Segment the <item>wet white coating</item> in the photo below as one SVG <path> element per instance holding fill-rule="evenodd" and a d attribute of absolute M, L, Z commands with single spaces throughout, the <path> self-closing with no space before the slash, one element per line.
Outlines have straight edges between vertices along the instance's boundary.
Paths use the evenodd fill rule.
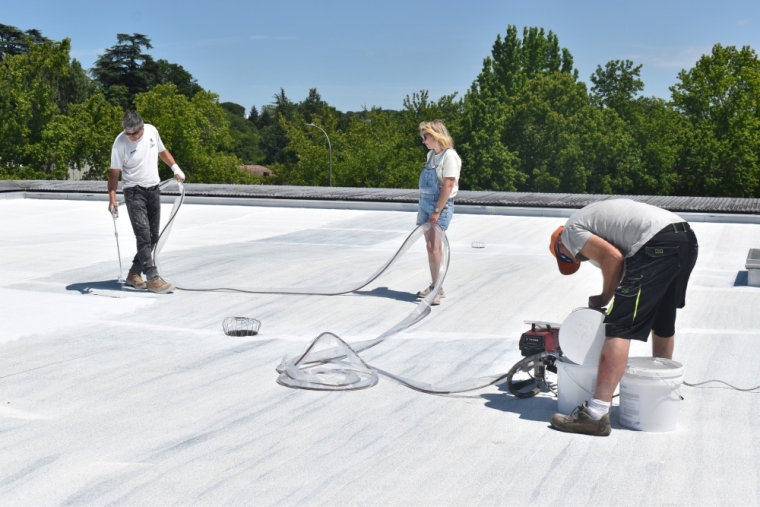
<path fill-rule="evenodd" d="M 0 202 L 0 315 L 3 337 L 0 349 L 0 498 L 3 505 L 749 505 L 759 503 L 758 396 L 718 387 L 684 388 L 677 431 L 669 433 L 640 433 L 621 428 L 613 406 L 613 435 L 595 438 L 557 433 L 547 427 L 557 401 L 546 396 L 519 401 L 494 388 L 459 399 L 425 395 L 386 381 L 358 392 L 320 392 L 288 389 L 276 383 L 278 362 L 327 330 L 350 341 L 370 339 L 400 320 L 417 304 L 414 294 L 430 282 L 424 245 L 418 242 L 391 271 L 358 293 L 342 296 L 309 296 L 179 293 L 158 296 L 118 290 L 113 224 L 105 202 L 18 200 Z M 431 383 L 505 371 L 521 358 L 516 342 L 528 319 L 558 322 L 600 290 L 599 271 L 586 265 L 573 277 L 560 276 L 546 243 L 562 218 L 458 215 L 450 226 L 451 266 L 444 285 L 448 297 L 421 323 L 362 355 L 373 366 Z M 290 287 L 336 284 L 370 274 L 395 251 L 414 225 L 415 213 L 186 205 L 162 254 L 162 269 L 170 281 L 223 285 L 242 281 Z M 684 364 L 685 382 L 718 378 L 746 388 L 760 383 L 760 290 L 740 284 L 748 249 L 760 247 L 760 226 L 694 222 L 701 252 L 678 324 L 675 359 Z M 253 337 L 225 337 L 221 320 L 232 315 L 261 319 L 263 332 Z M 134 256 L 134 240 L 124 213 L 118 222 L 124 264 Z M 635 347 L 631 355 L 646 355 L 647 346 Z M 472 241 L 485 241 L 487 249 L 472 249 Z"/>

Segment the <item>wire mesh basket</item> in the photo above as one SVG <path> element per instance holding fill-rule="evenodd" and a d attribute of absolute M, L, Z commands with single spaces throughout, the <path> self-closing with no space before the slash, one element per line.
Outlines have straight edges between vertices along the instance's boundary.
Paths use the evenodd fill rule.
<path fill-rule="evenodd" d="M 261 325 L 260 321 L 252 318 L 240 317 L 226 317 L 223 322 L 223 329 L 225 334 L 229 336 L 252 336 L 258 334 Z"/>

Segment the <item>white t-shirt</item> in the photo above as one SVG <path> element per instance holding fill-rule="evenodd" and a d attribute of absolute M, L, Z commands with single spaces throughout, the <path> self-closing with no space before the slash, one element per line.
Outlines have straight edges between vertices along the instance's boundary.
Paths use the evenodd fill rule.
<path fill-rule="evenodd" d="M 597 235 L 617 248 L 626 257 L 631 257 L 647 242 L 665 227 L 671 224 L 685 222 L 678 215 L 658 207 L 628 199 L 610 199 L 591 204 L 573 213 L 568 220 L 561 235 L 562 242 L 574 256 L 580 260 L 585 260 L 578 254 L 592 235 Z"/>
<path fill-rule="evenodd" d="M 449 198 L 454 198 L 458 192 L 458 182 L 461 170 L 461 159 L 454 149 L 448 149 L 443 151 L 439 154 L 435 154 L 434 150 L 430 150 L 428 154 L 428 160 L 435 168 L 440 189 L 443 184 L 443 179 L 447 177 L 453 177 L 455 181 Z"/>
<path fill-rule="evenodd" d="M 111 168 L 121 170 L 122 174 L 123 187 L 126 188 L 135 186 L 150 187 L 160 183 L 160 178 L 158 172 L 158 153 L 166 151 L 157 130 L 153 125 L 145 124 L 142 137 L 136 141 L 132 142 L 124 132 L 119 133 L 113 145 L 111 155 Z"/>

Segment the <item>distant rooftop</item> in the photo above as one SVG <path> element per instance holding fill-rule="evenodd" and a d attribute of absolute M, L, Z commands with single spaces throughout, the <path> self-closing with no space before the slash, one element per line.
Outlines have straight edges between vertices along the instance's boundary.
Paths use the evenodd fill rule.
<path fill-rule="evenodd" d="M 655 205 L 675 212 L 747 214 L 760 214 L 760 199 L 750 198 L 695 197 L 681 196 L 633 196 L 593 194 L 505 192 L 477 191 L 460 191 L 455 199 L 458 206 L 554 208 L 577 209 L 598 201 L 617 198 L 626 198 Z M 196 184 L 186 184 L 186 197 L 219 197 L 245 199 L 265 199 L 335 201 L 371 203 L 403 203 L 416 204 L 419 196 L 417 189 L 387 189 L 365 188 L 248 185 Z M 75 193 L 90 194 L 106 193 L 106 181 L 9 180 L 0 182 L 0 193 L 15 192 Z M 176 194 L 176 190 L 170 189 L 163 193 L 170 195 Z"/>

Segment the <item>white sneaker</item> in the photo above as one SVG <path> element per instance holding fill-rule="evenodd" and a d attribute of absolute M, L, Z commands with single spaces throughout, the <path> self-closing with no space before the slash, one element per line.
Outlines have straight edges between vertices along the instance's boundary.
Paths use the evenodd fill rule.
<path fill-rule="evenodd" d="M 417 295 L 418 298 L 423 298 L 427 296 L 432 291 L 433 287 L 433 285 L 430 286 L 418 292 Z M 438 297 L 442 298 L 446 297 L 445 292 L 441 286 L 441 289 L 439 290 Z M 441 303 L 436 303 L 439 304 Z"/>

